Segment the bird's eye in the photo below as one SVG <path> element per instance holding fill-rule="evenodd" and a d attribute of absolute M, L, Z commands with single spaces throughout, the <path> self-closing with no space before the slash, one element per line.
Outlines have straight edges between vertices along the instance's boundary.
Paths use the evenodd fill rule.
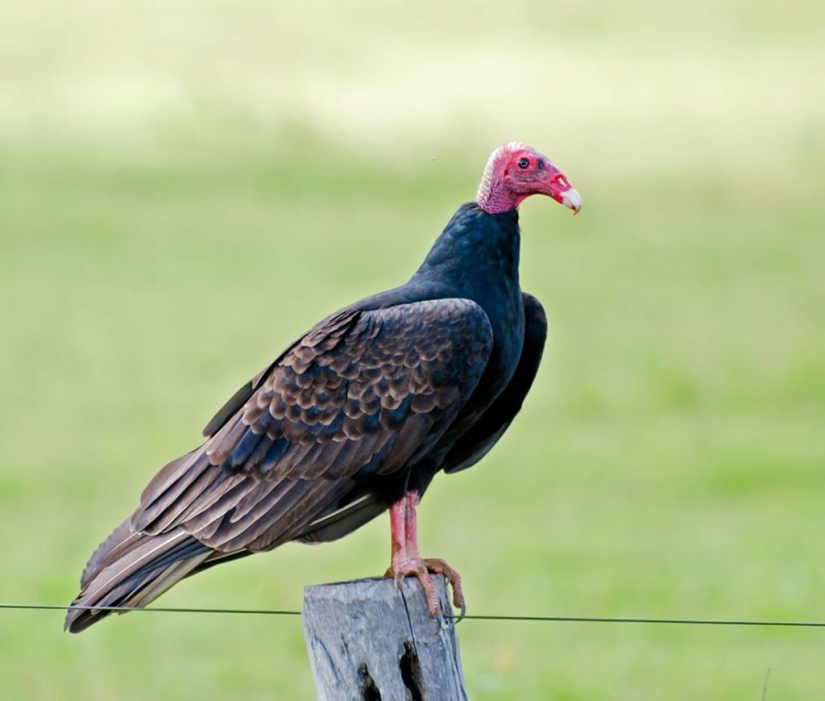
<path fill-rule="evenodd" d="M 529 165 L 529 161 L 527 158 L 523 157 L 519 159 L 517 163 L 518 167 L 522 169 L 526 169 Z"/>

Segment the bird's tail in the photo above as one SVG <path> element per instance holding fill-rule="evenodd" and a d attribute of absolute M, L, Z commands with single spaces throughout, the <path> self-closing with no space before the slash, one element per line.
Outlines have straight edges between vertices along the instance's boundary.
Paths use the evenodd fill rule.
<path fill-rule="evenodd" d="M 81 591 L 72 603 L 72 607 L 67 614 L 64 628 L 73 633 L 80 632 L 109 614 L 110 610 L 94 608 L 119 606 L 134 608 L 144 607 L 186 576 L 209 565 L 206 560 L 224 555 L 204 545 L 180 528 L 161 534 L 151 536 L 132 531 L 127 519 L 94 552 L 81 577 Z"/>

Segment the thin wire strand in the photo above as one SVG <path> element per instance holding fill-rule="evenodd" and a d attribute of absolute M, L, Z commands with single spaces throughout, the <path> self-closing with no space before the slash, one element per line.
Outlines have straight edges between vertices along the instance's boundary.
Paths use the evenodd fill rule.
<path fill-rule="evenodd" d="M 814 628 L 825 628 L 825 621 L 785 621 L 763 620 L 707 619 L 674 618 L 547 616 L 476 615 L 465 615 L 464 620 L 525 622 L 597 623 L 725 626 L 773 627 Z M 128 611 L 170 613 L 215 614 L 257 615 L 274 616 L 299 616 L 301 611 L 287 610 L 192 608 L 171 608 L 157 607 L 136 609 L 124 606 L 72 606 L 53 604 L 0 604 L 0 610 L 17 610 L 21 611 L 42 610 L 84 610 L 122 612 Z"/>

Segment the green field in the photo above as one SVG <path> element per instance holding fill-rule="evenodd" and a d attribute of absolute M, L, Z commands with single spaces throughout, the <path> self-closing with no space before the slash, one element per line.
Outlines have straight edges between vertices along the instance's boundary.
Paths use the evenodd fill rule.
<path fill-rule="evenodd" d="M 200 430 L 224 400 L 297 335 L 336 307 L 406 280 L 456 207 L 472 197 L 486 156 L 502 141 L 525 140 L 554 158 L 585 198 L 581 216 L 535 197 L 522 208 L 522 285 L 542 300 L 551 318 L 550 351 L 521 418 L 486 460 L 472 471 L 437 480 L 420 509 L 422 548 L 449 561 L 463 573 L 470 613 L 825 620 L 825 79 L 825 21 L 821 2 L 590 2 L 440 3 L 434 2 L 160 3 L 45 0 L 4 10 L 0 31 L 0 514 L 0 603 L 68 603 L 90 550 L 134 507 L 143 485 L 166 461 L 197 444 Z M 763 698 L 787 701 L 825 698 L 824 630 L 466 621 L 460 629 L 466 679 L 473 700 L 757 701 Z M 139 613 L 107 621 L 78 637 L 63 634 L 61 613 L 0 611 L 0 698 L 34 700 L 311 699 L 314 692 L 298 618 Z M 160 600 L 159 606 L 296 609 L 305 584 L 375 575 L 389 564 L 389 523 L 381 518 L 342 542 L 315 548 L 293 545 L 189 579 Z"/>

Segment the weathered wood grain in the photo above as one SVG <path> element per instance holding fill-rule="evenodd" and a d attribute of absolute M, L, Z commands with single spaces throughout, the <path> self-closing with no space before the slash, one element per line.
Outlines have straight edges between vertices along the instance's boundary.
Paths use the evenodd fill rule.
<path fill-rule="evenodd" d="M 307 646 L 320 701 L 466 701 L 457 634 L 452 618 L 433 619 L 429 616 L 426 601 L 419 582 L 413 578 L 406 578 L 399 589 L 390 579 L 370 579 L 312 586 L 305 588 L 302 616 Z M 436 583 L 442 611 L 451 616 L 452 612 L 445 580 L 438 576 Z"/>

